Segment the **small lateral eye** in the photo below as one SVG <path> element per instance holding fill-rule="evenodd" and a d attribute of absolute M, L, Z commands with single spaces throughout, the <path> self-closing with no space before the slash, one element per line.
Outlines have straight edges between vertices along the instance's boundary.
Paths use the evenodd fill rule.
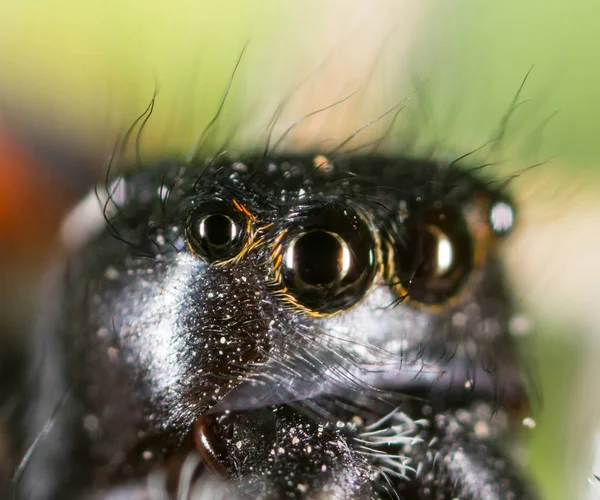
<path fill-rule="evenodd" d="M 297 218 L 287 232 L 282 247 L 282 278 L 290 295 L 301 305 L 317 313 L 331 314 L 350 307 L 362 298 L 370 285 L 376 269 L 376 259 L 375 240 L 366 222 L 355 211 L 336 205 L 328 205 L 309 209 Z"/>
<path fill-rule="evenodd" d="M 443 206 L 425 210 L 410 216 L 407 220 L 403 231 L 394 245 L 394 254 L 395 284 L 412 299 L 427 304 L 443 303 L 457 293 L 472 269 L 474 256 L 472 239 L 466 222 L 459 209 Z"/>
<path fill-rule="evenodd" d="M 502 200 L 498 200 L 491 205 L 489 215 L 489 221 L 492 231 L 499 236 L 505 236 L 510 233 L 513 228 L 515 221 L 515 211 L 513 205 L 508 201 Z"/>
<path fill-rule="evenodd" d="M 241 250 L 247 239 L 246 228 L 246 219 L 243 214 L 236 210 L 233 206 L 221 201 L 215 201 L 204 204 L 197 208 L 189 218 L 186 230 L 188 241 L 193 251 L 210 261 L 216 261 L 225 260 L 236 256 Z"/>

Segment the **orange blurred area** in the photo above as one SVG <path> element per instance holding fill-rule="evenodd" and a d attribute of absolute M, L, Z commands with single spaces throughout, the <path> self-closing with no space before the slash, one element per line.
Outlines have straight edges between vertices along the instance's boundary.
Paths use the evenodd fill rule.
<path fill-rule="evenodd" d="M 53 181 L 48 175 L 44 175 L 44 170 L 39 163 L 7 128 L 0 124 L 0 256 L 12 258 L 32 257 L 42 255 L 53 242 L 59 222 L 69 203 L 69 196 L 59 184 Z"/>

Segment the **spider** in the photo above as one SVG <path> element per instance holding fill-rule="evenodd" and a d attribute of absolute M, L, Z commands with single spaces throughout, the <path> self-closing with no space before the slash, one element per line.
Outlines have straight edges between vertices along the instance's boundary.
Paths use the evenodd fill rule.
<path fill-rule="evenodd" d="M 48 277 L 47 291 L 27 356 L 28 371 L 22 385 L 22 406 L 11 423 L 18 457 L 10 486 L 17 498 L 341 498 L 464 499 L 537 498 L 536 489 L 519 464 L 520 428 L 530 420 L 530 379 L 508 326 L 514 312 L 502 265 L 502 249 L 515 223 L 516 210 L 503 185 L 478 178 L 478 169 L 459 169 L 456 164 L 397 156 L 365 155 L 278 154 L 212 158 L 188 162 L 169 160 L 123 174 L 81 202 L 67 219 L 64 233 L 71 253 Z"/>

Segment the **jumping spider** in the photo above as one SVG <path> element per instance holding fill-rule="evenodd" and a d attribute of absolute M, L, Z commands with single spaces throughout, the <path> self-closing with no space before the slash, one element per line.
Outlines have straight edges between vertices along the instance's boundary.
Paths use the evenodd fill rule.
<path fill-rule="evenodd" d="M 515 208 L 501 185 L 485 181 L 451 163 L 386 156 L 328 157 L 316 155 L 218 157 L 190 163 L 166 161 L 119 177 L 75 209 L 65 226 L 73 247 L 65 263 L 54 271 L 31 344 L 28 375 L 22 386 L 27 403 L 12 426 L 21 458 L 11 484 L 18 498 L 338 498 L 471 499 L 537 498 L 536 490 L 517 465 L 518 428 L 529 414 L 529 383 L 508 325 L 514 312 L 501 261 L 502 246 L 515 221 Z M 85 213 L 89 222 L 84 230 L 72 222 Z"/>

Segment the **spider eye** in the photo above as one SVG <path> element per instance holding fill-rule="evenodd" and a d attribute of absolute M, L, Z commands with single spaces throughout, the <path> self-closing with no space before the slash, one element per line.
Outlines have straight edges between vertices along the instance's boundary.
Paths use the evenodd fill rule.
<path fill-rule="evenodd" d="M 418 213 L 407 220 L 405 229 L 394 246 L 394 261 L 396 277 L 402 289 L 411 299 L 428 304 L 442 303 L 457 293 L 471 270 L 473 258 L 473 245 L 465 219 L 459 210 L 452 207 L 438 207 Z"/>
<path fill-rule="evenodd" d="M 490 220 L 489 220 L 492 231 L 499 236 L 504 236 L 511 232 L 514 225 L 515 215 L 513 206 L 508 201 L 500 200 L 492 204 L 489 215 Z"/>
<path fill-rule="evenodd" d="M 197 227 L 198 239 L 207 245 L 219 249 L 228 246 L 235 242 L 239 234 L 240 230 L 238 226 L 228 215 L 220 214 L 211 214 L 202 218 L 199 222 Z"/>
<path fill-rule="evenodd" d="M 217 201 L 200 206 L 189 218 L 187 228 L 187 237 L 191 248 L 198 254 L 210 261 L 217 261 L 232 258 L 240 252 L 247 238 L 245 217 L 233 207 L 224 202 Z"/>
<path fill-rule="evenodd" d="M 296 281 L 307 287 L 333 287 L 340 283 L 349 271 L 352 263 L 352 259 L 348 245 L 339 235 L 323 229 L 315 229 L 298 235 L 288 246 L 285 256 L 285 266 L 296 274 Z"/>
<path fill-rule="evenodd" d="M 360 300 L 367 291 L 375 272 L 375 242 L 367 223 L 353 210 L 332 205 L 310 209 L 296 219 L 286 234 L 283 244 L 282 267 L 282 277 L 289 293 L 302 305 L 318 313 L 329 314 L 348 308 Z"/>

